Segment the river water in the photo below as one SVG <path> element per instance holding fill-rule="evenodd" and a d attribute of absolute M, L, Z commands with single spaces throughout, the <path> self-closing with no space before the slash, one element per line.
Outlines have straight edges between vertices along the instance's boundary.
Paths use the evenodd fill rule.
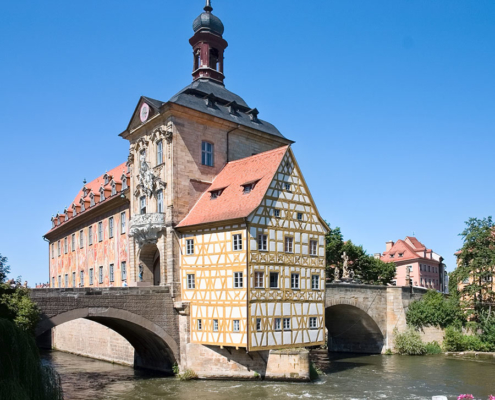
<path fill-rule="evenodd" d="M 495 394 L 495 363 L 484 361 L 472 361 L 446 357 L 442 355 L 416 357 L 398 356 L 331 354 L 330 361 L 324 368 L 325 374 L 318 381 L 311 383 L 285 383 L 261 381 L 196 381 L 182 382 L 172 378 L 164 378 L 130 368 L 60 352 L 42 352 L 43 361 L 53 365 L 60 374 L 66 400 L 89 399 L 149 400 L 162 399 L 187 400 L 219 400 L 298 399 L 362 400 L 389 399 L 430 399 L 435 395 L 444 395 L 451 399 L 456 399 L 459 393 L 472 393 L 476 399 L 486 400 L 491 393 Z"/>

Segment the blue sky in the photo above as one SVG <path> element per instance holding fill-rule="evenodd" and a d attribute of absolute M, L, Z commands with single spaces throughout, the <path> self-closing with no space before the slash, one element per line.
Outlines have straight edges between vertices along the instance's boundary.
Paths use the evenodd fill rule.
<path fill-rule="evenodd" d="M 462 244 L 458 235 L 468 218 L 494 215 L 495 81 L 495 2 L 488 0 L 338 0 L 263 0 L 241 1 L 213 0 L 214 13 L 224 21 L 228 46 L 225 63 L 226 87 L 260 110 L 260 117 L 275 124 L 285 136 L 297 141 L 293 148 L 321 213 L 333 227 L 340 226 L 346 238 L 363 245 L 369 253 L 383 252 L 387 240 L 413 235 L 445 258 L 450 271 L 455 265 L 454 253 Z M 41 237 L 50 228 L 50 216 L 69 204 L 86 179 L 90 180 L 126 160 L 128 145 L 117 135 L 125 129 L 141 94 L 166 101 L 191 81 L 192 53 L 188 40 L 192 35 L 192 21 L 202 10 L 204 0 L 180 0 L 1 1 L 0 6 L 0 95 L 1 139 L 0 254 L 9 257 L 13 276 L 21 275 L 32 283 L 48 280 L 48 247 Z"/>

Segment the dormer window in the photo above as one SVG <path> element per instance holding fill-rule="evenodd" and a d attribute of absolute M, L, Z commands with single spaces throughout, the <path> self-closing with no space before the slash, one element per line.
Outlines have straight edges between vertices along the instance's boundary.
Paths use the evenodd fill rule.
<path fill-rule="evenodd" d="M 94 192 L 90 193 L 90 207 L 95 206 L 94 193 L 92 193 Z"/>
<path fill-rule="evenodd" d="M 113 180 L 112 179 L 111 186 L 111 196 L 113 196 L 117 194 L 116 185 L 115 181 Z"/>
<path fill-rule="evenodd" d="M 222 194 L 223 190 L 224 189 L 219 189 L 221 190 L 215 190 L 210 192 L 211 196 L 210 199 L 213 200 L 217 198 Z"/>
<path fill-rule="evenodd" d="M 100 203 L 104 201 L 105 199 L 105 192 L 103 187 L 104 186 L 100 187 L 100 199 L 99 201 Z"/>
<path fill-rule="evenodd" d="M 253 190 L 254 186 L 254 184 L 248 184 L 243 186 L 243 194 L 248 194 Z"/>
<path fill-rule="evenodd" d="M 107 173 L 105 173 L 104 178 L 104 185 L 107 185 L 109 182 L 109 177 Z"/>
<path fill-rule="evenodd" d="M 390 254 L 390 258 L 394 258 L 394 254 Z"/>
<path fill-rule="evenodd" d="M 126 190 L 128 188 L 127 181 L 127 177 L 125 173 L 124 173 L 121 178 L 122 182 L 122 190 Z"/>
<path fill-rule="evenodd" d="M 85 202 L 83 198 L 81 198 L 80 201 L 81 208 L 81 212 L 85 211 Z"/>
<path fill-rule="evenodd" d="M 52 216 L 51 222 L 52 220 L 52 228 L 54 228 L 56 224 L 55 225 L 55 220 Z"/>
<path fill-rule="evenodd" d="M 72 215 L 74 218 L 77 214 L 77 208 L 75 204 L 73 204 L 72 208 L 73 212 L 72 210 Z"/>
<path fill-rule="evenodd" d="M 88 193 L 88 189 L 85 187 L 83 187 L 83 197 L 86 197 Z"/>
<path fill-rule="evenodd" d="M 399 253 L 398 255 L 399 257 L 403 257 L 403 253 Z"/>
<path fill-rule="evenodd" d="M 69 213 L 68 209 L 65 209 L 64 214 L 65 212 L 65 221 L 68 221 L 69 219 Z"/>

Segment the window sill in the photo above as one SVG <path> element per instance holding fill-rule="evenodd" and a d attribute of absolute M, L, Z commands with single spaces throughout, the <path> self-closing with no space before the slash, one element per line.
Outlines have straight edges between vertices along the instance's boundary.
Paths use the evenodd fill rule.
<path fill-rule="evenodd" d="M 254 289 L 266 289 L 263 287 L 254 287 Z"/>
<path fill-rule="evenodd" d="M 291 290 L 298 291 L 302 290 L 299 288 L 291 288 Z"/>
<path fill-rule="evenodd" d="M 268 289 L 275 290 L 280 290 L 280 288 L 278 287 L 271 287 Z"/>

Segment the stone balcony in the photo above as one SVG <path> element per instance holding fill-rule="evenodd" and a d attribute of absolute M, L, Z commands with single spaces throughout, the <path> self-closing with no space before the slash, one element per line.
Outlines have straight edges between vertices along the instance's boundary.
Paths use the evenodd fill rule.
<path fill-rule="evenodd" d="M 145 214 L 137 215 L 131 218 L 129 225 L 129 236 L 135 239 L 140 247 L 146 244 L 156 244 L 158 239 L 159 233 L 165 230 L 166 227 L 165 222 L 165 214 L 161 213 L 149 213 Z"/>

